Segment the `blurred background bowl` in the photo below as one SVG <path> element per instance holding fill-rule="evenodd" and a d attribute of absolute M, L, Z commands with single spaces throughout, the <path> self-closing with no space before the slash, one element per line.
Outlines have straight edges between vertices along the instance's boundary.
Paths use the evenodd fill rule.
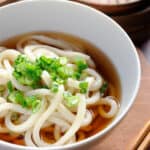
<path fill-rule="evenodd" d="M 102 11 L 111 17 L 121 25 L 126 31 L 134 42 L 134 43 L 138 45 L 150 37 L 150 0 L 132 0 L 132 2 L 128 0 L 119 0 L 121 1 L 117 0 L 115 4 L 113 0 L 111 4 L 110 1 L 106 4 L 105 1 L 95 0 L 73 0 L 90 6 Z"/>
<path fill-rule="evenodd" d="M 118 0 L 114 1 L 116 0 L 110 1 L 108 0 L 108 3 L 107 0 L 105 1 L 101 0 L 103 1 L 97 0 L 76 0 L 76 1 L 86 4 L 102 11 L 107 14 L 111 15 L 126 14 L 127 12 L 130 13 L 144 8 L 147 4 L 146 3 L 150 0 L 136 0 L 132 1 L 126 0 L 120 0 L 120 1 Z"/>

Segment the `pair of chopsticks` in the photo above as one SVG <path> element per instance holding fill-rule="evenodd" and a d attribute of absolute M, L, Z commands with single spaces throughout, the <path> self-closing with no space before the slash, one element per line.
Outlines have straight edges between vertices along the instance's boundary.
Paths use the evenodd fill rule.
<path fill-rule="evenodd" d="M 150 119 L 148 122 L 143 128 L 140 132 L 137 137 L 133 143 L 133 145 L 131 149 L 134 150 L 150 150 Z"/>

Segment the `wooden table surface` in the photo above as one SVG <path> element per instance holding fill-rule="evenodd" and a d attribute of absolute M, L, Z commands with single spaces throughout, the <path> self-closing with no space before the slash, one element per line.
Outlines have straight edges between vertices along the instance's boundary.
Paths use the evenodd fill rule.
<path fill-rule="evenodd" d="M 137 97 L 132 107 L 128 113 L 125 117 L 120 123 L 119 125 L 112 130 L 109 134 L 99 141 L 99 144 L 97 145 L 93 148 L 90 150 L 132 150 L 132 144 L 135 138 L 146 122 L 148 122 L 149 119 L 150 121 L 150 65 L 143 54 L 142 51 L 138 51 L 140 57 L 142 69 L 142 73 L 141 84 Z M 2 1 L 6 1 L 4 0 L 0 0 L 0 4 Z"/>

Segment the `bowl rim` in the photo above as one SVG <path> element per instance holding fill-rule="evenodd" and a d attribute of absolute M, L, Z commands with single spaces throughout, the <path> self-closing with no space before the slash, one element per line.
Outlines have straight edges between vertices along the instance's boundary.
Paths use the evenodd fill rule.
<path fill-rule="evenodd" d="M 136 97 L 140 86 L 141 74 L 141 66 L 138 54 L 135 47 L 133 43 L 127 34 L 121 26 L 112 19 L 102 12 L 83 4 L 71 1 L 61 0 L 47 0 L 43 1 L 39 0 L 30 0 L 26 1 L 22 0 L 24 1 L 19 1 L 0 7 L 0 11 L 1 11 L 10 7 L 13 7 L 17 5 L 23 5 L 27 3 L 33 3 L 31 4 L 38 3 L 63 3 L 73 5 L 84 8 L 85 9 L 89 9 L 87 10 L 92 12 L 90 13 L 96 13 L 107 20 L 108 20 L 113 24 L 123 33 L 124 33 L 124 37 L 127 39 L 131 46 L 135 57 L 137 62 L 137 68 L 138 72 L 136 85 L 135 86 L 134 93 L 133 93 L 129 103 L 125 109 L 122 113 L 122 114 L 118 116 L 117 120 L 115 120 L 111 123 L 103 130 L 88 138 L 82 141 L 75 143 L 61 146 L 57 146 L 49 147 L 51 146 L 41 147 L 22 146 L 19 145 L 10 143 L 0 140 L 0 146 L 2 145 L 6 147 L 11 148 L 17 149 L 24 150 L 27 148 L 29 150 L 64 150 L 70 148 L 77 148 L 81 146 L 96 140 L 103 136 L 119 124 L 120 121 L 124 118 L 131 107 Z"/>

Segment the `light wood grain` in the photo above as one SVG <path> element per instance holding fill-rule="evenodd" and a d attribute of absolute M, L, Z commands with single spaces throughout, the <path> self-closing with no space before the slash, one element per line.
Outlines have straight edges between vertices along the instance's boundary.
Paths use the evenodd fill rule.
<path fill-rule="evenodd" d="M 149 120 L 142 129 L 139 133 L 137 137 L 135 138 L 135 142 L 134 140 L 131 146 L 131 148 L 134 150 L 138 150 L 136 149 L 141 150 L 143 150 L 147 148 L 147 147 L 150 143 L 150 120 Z"/>

